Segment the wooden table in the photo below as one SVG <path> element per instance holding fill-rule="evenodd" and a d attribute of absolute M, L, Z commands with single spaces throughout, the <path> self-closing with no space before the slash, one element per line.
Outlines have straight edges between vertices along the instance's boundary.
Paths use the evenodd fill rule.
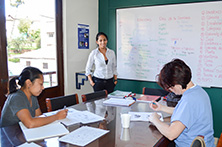
<path fill-rule="evenodd" d="M 99 115 L 106 115 L 106 120 L 102 122 L 93 123 L 88 126 L 98 127 L 104 129 L 110 130 L 110 132 L 89 144 L 86 146 L 93 147 L 141 147 L 164 146 L 166 140 L 155 127 L 148 122 L 130 122 L 130 129 L 123 129 L 121 126 L 120 113 L 126 113 L 132 111 L 139 112 L 137 111 L 146 112 L 150 112 L 152 111 L 147 103 L 143 103 L 137 102 L 130 107 L 119 107 L 103 106 L 102 102 L 105 100 L 101 99 L 96 101 L 85 103 L 78 104 L 73 106 L 72 107 L 78 110 L 88 110 Z M 16 146 L 26 142 L 23 134 L 18 124 L 13 126 L 1 128 L 1 146 L 4 147 Z M 75 145 L 70 145 L 58 141 L 58 137 L 53 138 L 45 139 L 43 140 L 35 141 L 35 143 L 41 146 L 52 147 L 60 146 L 61 147 L 70 147 Z M 74 125 L 66 128 L 72 131 L 81 126 L 79 125 Z"/>

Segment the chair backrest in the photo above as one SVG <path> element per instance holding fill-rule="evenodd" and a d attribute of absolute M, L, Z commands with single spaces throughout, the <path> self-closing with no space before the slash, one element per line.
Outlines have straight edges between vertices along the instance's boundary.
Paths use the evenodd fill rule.
<path fill-rule="evenodd" d="M 192 143 L 190 147 L 206 147 L 205 140 L 204 142 L 204 137 L 202 136 L 199 136 L 195 137 L 195 138 Z"/>
<path fill-rule="evenodd" d="M 46 102 L 47 110 L 48 112 L 64 108 L 64 106 L 68 107 L 69 106 L 74 105 L 79 103 L 78 96 L 77 94 L 74 94 L 70 95 L 63 96 L 51 98 L 46 98 Z"/>
<path fill-rule="evenodd" d="M 144 87 L 143 90 L 142 94 L 147 95 L 153 95 L 162 96 L 166 96 L 169 92 L 162 89 L 157 89 Z"/>
<path fill-rule="evenodd" d="M 108 94 L 107 90 L 101 90 L 103 91 L 98 91 L 86 94 L 83 94 L 82 97 L 82 101 L 84 102 L 93 100 L 102 98 L 106 98 Z"/>

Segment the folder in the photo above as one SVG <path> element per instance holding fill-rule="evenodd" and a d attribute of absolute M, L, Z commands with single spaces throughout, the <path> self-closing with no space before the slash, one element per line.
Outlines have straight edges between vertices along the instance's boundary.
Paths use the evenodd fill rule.
<path fill-rule="evenodd" d="M 24 135 L 27 142 L 36 141 L 34 140 L 39 140 L 52 137 L 61 136 L 69 133 L 69 132 L 65 127 L 65 126 L 58 122 L 54 122 L 40 127 L 32 128 L 28 129 L 22 122 L 19 122 L 19 124 Z"/>
<path fill-rule="evenodd" d="M 141 96 L 138 100 L 137 98 L 137 101 L 142 102 L 151 103 L 153 100 L 158 101 L 161 99 L 161 96 L 151 95 L 143 95 L 145 96 Z"/>

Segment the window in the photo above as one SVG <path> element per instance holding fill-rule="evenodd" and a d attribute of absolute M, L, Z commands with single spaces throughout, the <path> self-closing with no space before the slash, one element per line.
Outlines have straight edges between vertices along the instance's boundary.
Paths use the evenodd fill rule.
<path fill-rule="evenodd" d="M 41 0 L 21 0 L 23 1 L 18 0 L 14 1 L 4 0 L 0 0 L 0 41 L 1 39 L 0 48 L 0 80 L 1 78 L 0 87 L 1 87 L 0 94 L 0 111 L 6 99 L 5 95 L 8 91 L 7 85 L 9 76 L 19 75 L 24 67 L 26 67 L 26 61 L 30 61 L 31 66 L 38 64 L 38 68 L 40 68 L 43 70 L 43 63 L 49 63 L 47 71 L 43 71 L 45 79 L 48 85 L 44 85 L 45 87 L 44 91 L 38 98 L 40 107 L 43 113 L 47 111 L 45 103 L 45 97 L 54 97 L 64 95 L 64 90 L 63 83 L 64 85 L 63 60 L 63 48 L 62 43 L 63 45 L 62 30 L 62 0 L 49 0 L 45 1 Z M 12 29 L 10 29 L 5 25 L 15 22 L 15 24 L 20 20 L 16 19 L 12 19 L 13 18 L 18 18 L 18 15 L 15 15 L 10 18 L 8 13 L 9 9 L 10 2 L 24 2 L 27 4 L 32 3 L 31 7 L 27 8 L 29 9 L 28 13 L 33 12 L 31 13 L 43 12 L 41 10 L 48 11 L 49 10 L 44 8 L 40 9 L 42 7 L 49 6 L 53 8 L 50 13 L 54 17 L 54 23 L 53 27 L 41 27 L 44 29 L 49 28 L 46 30 L 41 30 L 45 32 L 39 41 L 39 42 L 44 45 L 40 47 L 43 49 L 45 44 L 46 48 L 49 40 L 50 40 L 53 45 L 46 49 L 54 49 L 54 51 L 47 51 L 41 52 L 40 48 L 32 50 L 29 47 L 33 48 L 39 46 L 38 42 L 27 45 L 26 43 L 27 48 L 25 48 L 27 52 L 22 52 L 22 57 L 20 55 L 16 55 L 16 58 L 12 58 L 15 54 L 9 51 L 8 47 L 14 47 L 9 42 L 8 33 L 10 36 L 10 32 L 12 32 Z M 54 60 L 53 63 L 46 61 L 48 62 L 41 61 L 41 59 L 46 59 L 45 57 L 48 57 L 48 54 L 53 54 L 54 58 L 46 58 Z M 31 21 L 31 28 L 35 30 L 38 22 L 35 21 Z M 22 41 L 29 34 L 23 34 L 23 39 L 20 35 L 20 39 L 14 40 L 16 46 L 16 41 Z M 30 51 L 35 53 L 33 56 L 36 60 L 32 60 L 32 58 L 28 58 Z M 46 32 L 54 32 L 54 36 L 50 38 L 49 37 Z M 26 14 L 25 10 L 21 9 L 23 12 L 16 11 L 17 13 Z M 19 33 L 17 28 L 15 25 L 14 29 L 15 32 Z M 19 63 L 18 62 L 23 64 L 25 66 L 19 66 L 15 63 Z M 18 60 L 18 58 L 24 58 L 22 60 Z M 21 5 L 17 7 L 23 7 Z M 54 28 L 54 31 L 50 30 Z M 4 29 L 6 27 L 7 31 Z M 48 38 L 48 40 L 43 38 Z M 49 14 L 47 11 L 47 15 Z M 39 33 L 37 30 L 37 34 Z M 36 41 L 39 39 L 35 39 Z M 38 5 L 41 4 L 41 6 Z"/>

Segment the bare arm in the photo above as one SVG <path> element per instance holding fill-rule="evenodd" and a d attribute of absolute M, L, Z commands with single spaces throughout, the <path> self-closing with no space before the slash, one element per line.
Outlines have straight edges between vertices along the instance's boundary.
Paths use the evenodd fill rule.
<path fill-rule="evenodd" d="M 51 116 L 45 117 L 35 117 L 33 118 L 30 113 L 28 109 L 23 109 L 19 111 L 16 114 L 18 117 L 27 128 L 33 128 L 45 125 L 50 123 L 56 120 L 63 119 L 67 116 L 67 111 L 68 111 L 67 109 L 59 111 L 57 114 Z"/>
<path fill-rule="evenodd" d="M 114 75 L 114 81 L 115 79 L 114 83 L 116 86 L 117 82 L 117 75 Z"/>
<path fill-rule="evenodd" d="M 93 76 L 89 75 L 87 76 L 91 86 L 94 86 L 95 84 L 92 79 L 92 77 Z"/>
<path fill-rule="evenodd" d="M 173 122 L 169 125 L 161 121 L 160 120 L 158 114 L 154 113 L 149 117 L 150 121 L 154 124 L 161 133 L 162 134 L 170 140 L 173 140 L 177 138 L 182 132 L 185 128 L 185 124 L 184 126 L 180 121 L 175 121 Z"/>
<path fill-rule="evenodd" d="M 39 107 L 35 112 L 36 115 L 34 116 L 38 116 L 42 115 L 42 113 Z"/>

